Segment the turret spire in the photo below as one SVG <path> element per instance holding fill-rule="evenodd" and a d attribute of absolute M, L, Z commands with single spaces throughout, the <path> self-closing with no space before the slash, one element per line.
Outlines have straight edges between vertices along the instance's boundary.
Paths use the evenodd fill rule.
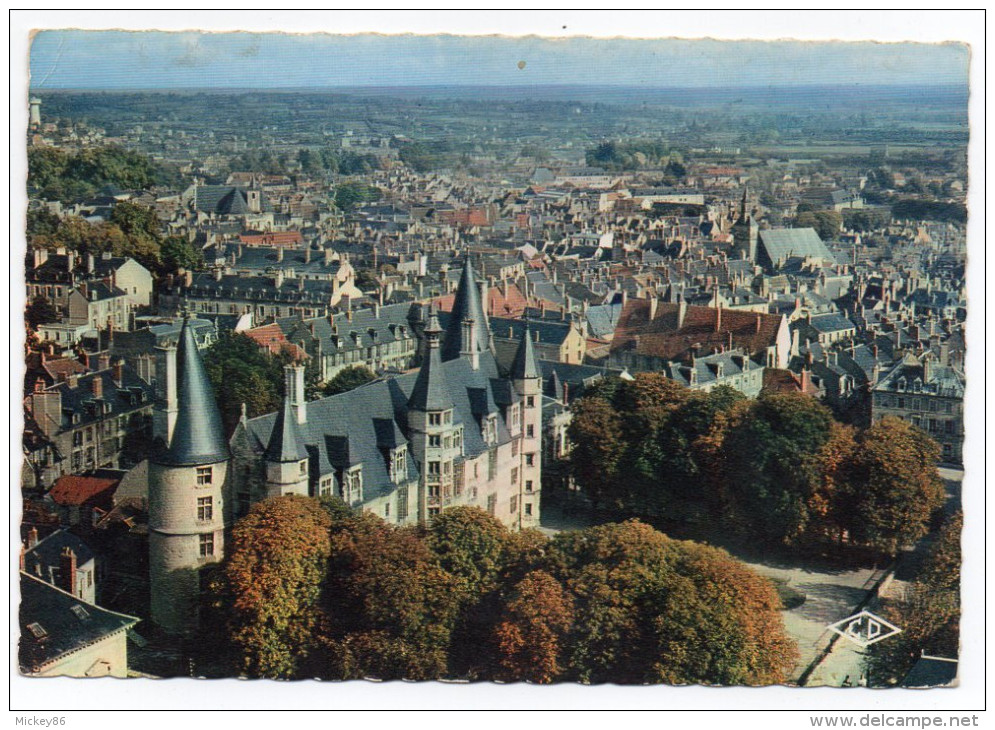
<path fill-rule="evenodd" d="M 419 411 L 440 411 L 452 409 L 454 406 L 447 387 L 440 354 L 439 336 L 442 330 L 437 317 L 433 312 L 424 331 L 426 338 L 427 350 L 425 359 L 419 372 L 408 402 L 409 409 Z"/>
<path fill-rule="evenodd" d="M 447 361 L 459 358 L 467 349 L 467 345 L 464 341 L 463 324 L 465 320 L 472 320 L 476 340 L 474 347 L 478 353 L 489 349 L 490 337 L 475 274 L 468 254 L 465 260 L 441 350 L 441 360 Z"/>
<path fill-rule="evenodd" d="M 177 407 L 176 420 L 168 446 L 159 453 L 155 460 L 159 463 L 167 465 L 188 465 L 217 463 L 229 459 L 229 450 L 225 439 L 220 416 L 211 385 L 203 364 L 190 323 L 189 314 L 185 314 L 176 353 Z"/>

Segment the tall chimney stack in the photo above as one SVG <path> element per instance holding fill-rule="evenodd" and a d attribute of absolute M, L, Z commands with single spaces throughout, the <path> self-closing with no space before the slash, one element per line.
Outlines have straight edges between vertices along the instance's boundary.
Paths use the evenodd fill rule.
<path fill-rule="evenodd" d="M 75 596 L 76 590 L 77 556 L 70 547 L 64 547 L 60 555 L 59 568 L 59 588 Z"/>

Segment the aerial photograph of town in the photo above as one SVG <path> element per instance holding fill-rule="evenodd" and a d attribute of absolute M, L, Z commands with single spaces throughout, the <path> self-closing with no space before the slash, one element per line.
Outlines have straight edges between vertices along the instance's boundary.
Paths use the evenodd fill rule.
<path fill-rule="evenodd" d="M 20 403 L 19 558 L 13 662 L 22 677 L 122 678 L 117 693 L 148 679 L 360 680 L 447 683 L 835 687 L 842 698 L 881 688 L 948 688 L 959 680 L 966 379 L 969 47 L 965 44 L 694 40 L 175 32 L 53 29 L 31 37 L 28 93 L 11 116 L 25 121 L 26 205 L 21 251 L 12 257 L 15 318 L 24 318 L 23 370 L 12 356 Z"/>

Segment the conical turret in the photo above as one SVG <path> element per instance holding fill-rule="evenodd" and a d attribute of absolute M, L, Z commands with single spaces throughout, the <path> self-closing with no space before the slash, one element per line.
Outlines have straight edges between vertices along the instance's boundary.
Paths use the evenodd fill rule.
<path fill-rule="evenodd" d="M 519 345 L 511 367 L 510 375 L 513 380 L 519 380 L 537 378 L 541 378 L 541 370 L 533 347 L 531 330 L 526 326 L 524 336 Z"/>
<path fill-rule="evenodd" d="M 441 350 L 441 360 L 447 361 L 459 358 L 472 345 L 476 352 L 482 352 L 490 348 L 490 336 L 475 274 L 468 254 L 465 260 Z M 474 343 L 468 343 L 464 341 L 468 334 L 465 321 L 471 324 Z"/>
<path fill-rule="evenodd" d="M 408 402 L 409 409 L 421 412 L 450 410 L 454 407 L 445 379 L 440 353 L 439 336 L 442 331 L 437 317 L 433 312 L 425 329 L 427 352 Z"/>
<path fill-rule="evenodd" d="M 197 347 L 193 331 L 186 315 L 181 329 L 176 355 L 176 422 L 169 442 L 153 459 L 158 463 L 175 466 L 217 463 L 229 459 L 229 451 L 212 388 Z"/>

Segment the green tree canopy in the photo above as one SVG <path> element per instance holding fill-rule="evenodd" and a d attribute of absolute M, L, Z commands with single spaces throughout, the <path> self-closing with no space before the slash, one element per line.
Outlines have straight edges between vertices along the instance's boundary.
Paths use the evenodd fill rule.
<path fill-rule="evenodd" d="M 860 434 L 850 462 L 846 497 L 850 506 L 845 523 L 855 540 L 894 555 L 903 545 L 912 544 L 926 534 L 933 514 L 942 506 L 946 495 L 936 467 L 940 457 L 940 446 L 924 432 L 901 419 L 886 417 Z"/>
<path fill-rule="evenodd" d="M 376 379 L 377 375 L 364 365 L 356 365 L 342 369 L 321 388 L 322 395 L 326 397 L 339 394 L 359 387 Z"/>
<path fill-rule="evenodd" d="M 256 342 L 245 334 L 223 331 L 217 340 L 204 352 L 204 362 L 227 433 L 232 433 L 241 416 L 241 405 L 245 403 L 247 416 L 251 418 L 276 411 L 282 402 L 284 376 L 281 362 L 263 352 Z"/>

